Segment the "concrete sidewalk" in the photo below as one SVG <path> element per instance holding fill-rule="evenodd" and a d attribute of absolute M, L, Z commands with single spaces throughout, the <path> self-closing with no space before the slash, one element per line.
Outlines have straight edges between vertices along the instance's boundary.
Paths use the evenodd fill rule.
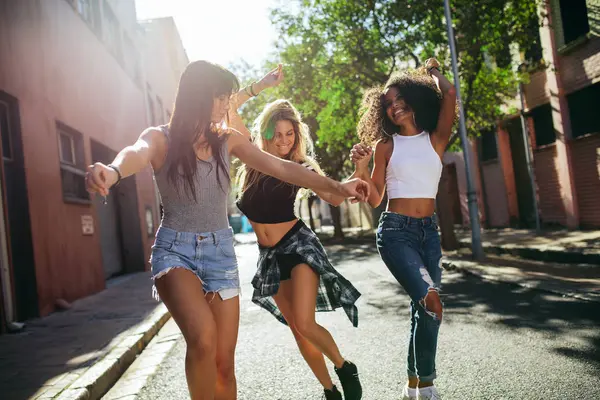
<path fill-rule="evenodd" d="M 67 311 L 54 313 L 47 317 L 29 321 L 24 331 L 17 334 L 7 334 L 0 336 L 0 399 L 98 399 L 112 386 L 170 317 L 164 305 L 155 301 L 151 295 L 152 284 L 149 273 L 139 273 L 125 276 L 112 281 L 106 290 L 78 301 Z"/>
<path fill-rule="evenodd" d="M 506 254 L 499 255 L 495 254 L 488 254 L 483 262 L 472 261 L 470 249 L 462 249 L 454 252 L 445 252 L 442 263 L 445 269 L 458 270 L 462 272 L 478 276 L 484 279 L 514 284 L 524 287 L 536 289 L 561 295 L 600 303 L 600 265 L 586 264 L 568 264 L 544 261 L 529 260 Z"/>
<path fill-rule="evenodd" d="M 523 258 L 541 261 L 565 263 L 583 263 L 600 265 L 600 231 L 575 231 L 561 230 L 543 231 L 538 233 L 533 230 L 507 229 L 486 229 L 482 231 L 482 242 L 486 254 L 508 254 Z M 456 234 L 461 246 L 471 248 L 471 230 L 458 229 Z"/>

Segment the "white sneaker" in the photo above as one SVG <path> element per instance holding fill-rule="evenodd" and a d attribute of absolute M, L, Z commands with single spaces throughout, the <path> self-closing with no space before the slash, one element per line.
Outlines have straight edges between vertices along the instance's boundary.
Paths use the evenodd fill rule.
<path fill-rule="evenodd" d="M 417 398 L 418 394 L 417 389 L 411 388 L 406 385 L 403 390 L 402 395 L 402 400 L 417 400 Z"/>
<path fill-rule="evenodd" d="M 419 388 L 418 391 L 418 400 L 439 400 L 443 399 L 441 397 L 434 386 L 428 386 L 430 387 Z"/>

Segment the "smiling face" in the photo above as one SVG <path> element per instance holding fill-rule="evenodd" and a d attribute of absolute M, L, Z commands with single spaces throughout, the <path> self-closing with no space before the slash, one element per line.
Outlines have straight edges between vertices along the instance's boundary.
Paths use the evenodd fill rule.
<path fill-rule="evenodd" d="M 294 129 L 294 126 L 290 120 L 279 120 L 275 125 L 273 138 L 267 142 L 266 151 L 275 156 L 282 158 L 286 158 L 290 153 L 293 148 L 296 141 L 296 133 Z"/>
<path fill-rule="evenodd" d="M 386 114 L 391 122 L 395 125 L 398 126 L 414 125 L 414 113 L 410 106 L 405 101 L 396 87 L 392 86 L 386 90 L 383 96 L 383 104 Z"/>
<path fill-rule="evenodd" d="M 213 105 L 211 115 L 211 123 L 218 123 L 222 121 L 225 117 L 229 109 L 230 101 L 230 95 L 224 94 L 217 97 L 214 97 L 213 101 Z"/>

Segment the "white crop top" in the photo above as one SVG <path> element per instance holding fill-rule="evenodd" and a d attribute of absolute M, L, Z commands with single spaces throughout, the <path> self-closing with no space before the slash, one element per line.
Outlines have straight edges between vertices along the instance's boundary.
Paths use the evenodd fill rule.
<path fill-rule="evenodd" d="M 423 131 L 419 134 L 411 136 L 393 135 L 393 151 L 386 169 L 386 182 L 388 198 L 436 198 L 443 166 L 440 158 L 434 149 L 428 132 Z"/>

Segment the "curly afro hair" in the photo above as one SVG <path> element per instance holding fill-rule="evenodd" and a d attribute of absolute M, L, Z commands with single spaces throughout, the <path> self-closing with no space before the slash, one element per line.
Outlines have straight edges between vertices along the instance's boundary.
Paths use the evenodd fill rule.
<path fill-rule="evenodd" d="M 385 92 L 392 87 L 396 88 L 408 106 L 413 110 L 417 127 L 428 132 L 432 132 L 436 129 L 441 106 L 442 95 L 432 78 L 422 69 L 417 70 L 410 70 L 393 74 L 384 86 L 377 86 L 365 91 L 361 106 L 361 115 L 358 125 L 358 135 L 362 143 L 371 145 L 379 139 L 387 140 L 394 134 L 399 133 L 399 127 L 392 123 L 388 117 L 382 101 Z"/>

